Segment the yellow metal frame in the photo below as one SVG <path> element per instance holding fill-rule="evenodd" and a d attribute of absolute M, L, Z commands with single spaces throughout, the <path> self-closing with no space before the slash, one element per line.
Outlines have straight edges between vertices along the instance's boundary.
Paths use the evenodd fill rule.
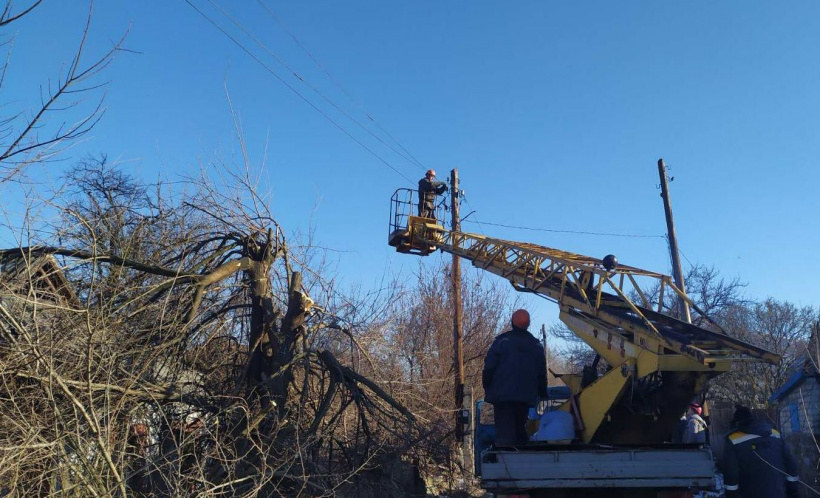
<path fill-rule="evenodd" d="M 733 361 L 751 357 L 773 363 L 780 362 L 780 356 L 723 334 L 697 328 L 710 336 L 710 340 L 701 347 L 696 343 L 686 343 L 664 336 L 646 313 L 654 312 L 645 290 L 657 284 L 660 297 L 668 290 L 685 301 L 717 330 L 722 330 L 684 293 L 673 284 L 670 276 L 624 265 L 608 271 L 600 259 L 528 243 L 501 240 L 468 233 L 442 230 L 436 232 L 438 240 L 429 239 L 417 231 L 414 236 L 422 238 L 430 245 L 436 245 L 443 251 L 461 256 L 471 261 L 474 266 L 496 274 L 510 281 L 520 290 L 532 292 L 557 301 L 563 310 L 571 309 L 602 322 L 607 328 L 622 331 L 633 336 L 629 340 L 643 349 L 660 354 L 667 350 L 689 357 L 713 370 L 722 371 Z M 631 300 L 628 293 L 634 290 L 642 302 L 640 307 Z M 635 320 L 629 320 L 615 310 L 628 311 Z M 589 282 L 597 275 L 597 282 L 590 288 Z M 662 311 L 659 298 L 657 314 Z"/>
<path fill-rule="evenodd" d="M 608 412 L 623 394 L 627 385 L 633 379 L 632 361 L 628 361 L 618 368 L 613 368 L 584 389 L 572 400 L 565 402 L 559 409 L 572 413 L 573 409 L 579 411 L 575 414 L 583 420 L 583 426 L 581 430 L 582 439 L 586 442 L 590 441 L 605 419 Z"/>
<path fill-rule="evenodd" d="M 580 375 L 562 375 L 574 397 L 560 408 L 577 414 L 584 442 L 589 442 L 632 381 L 660 372 L 692 372 L 698 390 L 709 377 L 728 370 L 734 361 L 750 359 L 778 363 L 780 356 L 728 336 L 683 292 L 674 285 L 670 276 L 624 265 L 606 269 L 602 260 L 533 244 L 496 239 L 468 233 L 448 231 L 439 225 L 430 224 L 430 219 L 409 217 L 408 234 L 413 246 L 433 250 L 437 248 L 469 260 L 477 267 L 496 274 L 510 281 L 518 290 L 532 292 L 556 301 L 561 308 L 560 319 L 611 366 L 610 370 L 591 384 L 582 388 Z M 720 333 L 704 329 L 662 314 L 663 294 L 669 291 L 687 303 Z M 658 287 L 657 311 L 653 308 L 647 289 Z M 637 296 L 641 304 L 634 303 L 629 294 Z"/>

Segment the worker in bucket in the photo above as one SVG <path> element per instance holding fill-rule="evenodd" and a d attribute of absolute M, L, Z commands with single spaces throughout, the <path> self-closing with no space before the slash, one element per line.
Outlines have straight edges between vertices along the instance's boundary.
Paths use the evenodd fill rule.
<path fill-rule="evenodd" d="M 705 421 L 702 417 L 703 411 L 701 406 L 697 403 L 691 403 L 688 408 L 685 416 L 686 420 L 686 424 L 682 440 L 683 443 L 702 444 L 706 444 L 707 425 Z"/>
<path fill-rule="evenodd" d="M 520 309 L 513 313 L 511 321 L 512 329 L 499 335 L 492 344 L 486 356 L 482 376 L 482 382 L 485 393 L 485 400 L 493 405 L 496 431 L 496 446 L 505 446 L 525 444 L 528 440 L 526 422 L 529 409 L 537 404 L 539 399 L 547 399 L 547 389 L 546 358 L 541 344 L 529 333 L 530 317 L 526 310 Z"/>
<path fill-rule="evenodd" d="M 724 467 L 724 480 L 727 498 L 797 498 L 799 493 L 796 462 L 786 447 L 778 431 L 772 429 L 771 425 L 764 421 L 755 418 L 749 408 L 737 405 L 732 421 L 733 429 L 727 436 Z"/>
<path fill-rule="evenodd" d="M 435 180 L 436 175 L 435 170 L 431 169 L 426 172 L 425 177 L 419 180 L 418 187 L 419 203 L 418 208 L 420 217 L 435 219 L 435 202 L 436 196 L 444 193 L 447 189 L 446 184 Z"/>

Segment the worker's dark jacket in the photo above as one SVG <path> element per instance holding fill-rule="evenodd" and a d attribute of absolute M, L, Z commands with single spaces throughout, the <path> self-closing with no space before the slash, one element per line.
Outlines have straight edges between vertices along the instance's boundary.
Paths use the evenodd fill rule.
<path fill-rule="evenodd" d="M 431 180 L 426 177 L 420 180 L 418 185 L 419 203 L 419 212 L 432 212 L 435 207 L 435 196 L 444 193 L 447 189 L 446 183 Z"/>
<path fill-rule="evenodd" d="M 782 440 L 778 431 L 774 430 L 767 422 L 754 421 L 744 426 L 734 430 L 727 436 L 724 463 L 724 481 L 727 497 L 760 498 L 781 498 L 798 496 L 798 477 L 796 463 Z"/>
<path fill-rule="evenodd" d="M 547 380 L 545 355 L 541 344 L 527 330 L 514 328 L 498 336 L 491 346 L 486 357 L 482 377 L 482 382 L 485 392 L 485 400 L 491 403 L 506 403 L 510 402 L 525 403 L 533 407 L 540 397 L 546 399 Z"/>

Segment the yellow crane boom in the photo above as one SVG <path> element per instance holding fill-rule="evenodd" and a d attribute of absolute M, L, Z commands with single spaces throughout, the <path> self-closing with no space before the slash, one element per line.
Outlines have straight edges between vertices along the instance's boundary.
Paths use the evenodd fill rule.
<path fill-rule="evenodd" d="M 674 284 L 671 276 L 619 264 L 613 255 L 600 259 L 533 244 L 492 238 L 481 235 L 447 230 L 434 219 L 413 216 L 394 200 L 402 193 L 394 195 L 389 242 L 398 252 L 423 255 L 439 250 L 460 256 L 477 267 L 509 280 L 517 290 L 536 294 L 556 302 L 560 309 L 560 319 L 611 367 L 602 376 L 584 379 L 582 375 L 562 375 L 574 396 L 561 407 L 574 415 L 583 441 L 612 444 L 668 442 L 673 427 L 695 395 L 701 392 L 708 379 L 728 370 L 736 361 L 763 361 L 775 364 L 781 360 L 778 355 L 729 336 Z M 693 325 L 663 313 L 664 294 L 668 293 L 690 305 L 710 328 Z"/>

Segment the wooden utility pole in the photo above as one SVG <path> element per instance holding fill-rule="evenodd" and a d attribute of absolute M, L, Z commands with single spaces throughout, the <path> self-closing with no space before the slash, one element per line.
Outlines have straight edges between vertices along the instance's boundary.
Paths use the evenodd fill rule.
<path fill-rule="evenodd" d="M 670 198 L 668 184 L 668 178 L 666 172 L 666 165 L 662 158 L 657 161 L 661 188 L 661 196 L 664 202 L 665 214 L 668 232 L 668 238 L 674 277 L 676 286 L 684 293 L 686 292 L 679 254 Z M 679 304 L 681 315 L 685 318 L 686 322 L 691 323 L 691 317 L 688 303 L 684 300 L 680 299 Z"/>
<path fill-rule="evenodd" d="M 455 253 L 452 262 L 453 329 L 454 345 L 454 353 L 456 428 L 455 433 L 457 442 L 461 444 L 462 456 L 462 468 L 465 473 L 465 477 L 473 474 L 472 442 L 473 424 L 473 410 L 472 389 L 465 390 L 465 375 L 463 351 L 463 312 L 461 290 L 462 285 L 460 259 Z M 460 193 L 458 168 L 451 170 L 450 182 L 451 194 L 452 232 L 460 232 Z"/>
<path fill-rule="evenodd" d="M 464 395 L 464 379 L 463 342 L 463 316 L 461 292 L 461 269 L 459 256 L 452 254 L 452 290 L 454 313 L 453 314 L 454 362 L 455 382 L 455 406 L 457 411 L 463 409 Z M 450 171 L 452 226 L 452 232 L 460 232 L 460 198 L 458 168 Z M 463 424 L 457 422 L 456 431 L 456 438 L 459 442 L 464 440 Z"/>
<path fill-rule="evenodd" d="M 810 336 L 809 347 L 813 341 L 814 345 L 814 357 L 812 360 L 811 356 L 812 352 L 809 350 L 810 357 L 810 361 L 812 361 L 815 368 L 816 369 L 820 370 L 820 321 L 817 321 L 814 325 L 811 338 Z"/>

